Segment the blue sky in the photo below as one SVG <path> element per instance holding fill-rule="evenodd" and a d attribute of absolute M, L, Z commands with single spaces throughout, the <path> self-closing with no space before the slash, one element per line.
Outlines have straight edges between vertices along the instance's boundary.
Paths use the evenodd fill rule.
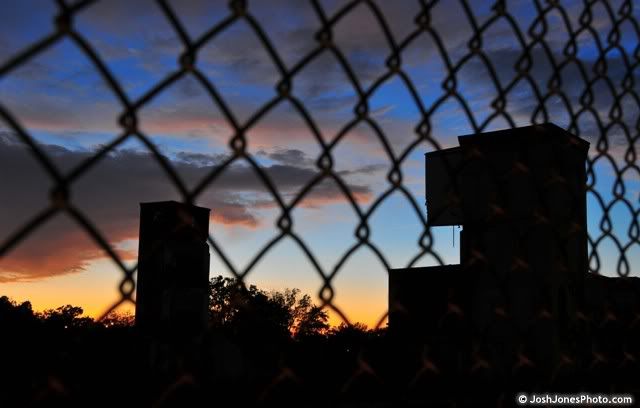
<path fill-rule="evenodd" d="M 596 190 L 608 204 L 613 198 L 613 174 L 624 169 L 625 194 L 609 211 L 613 232 L 622 245 L 630 245 L 627 255 L 632 268 L 640 263 L 640 247 L 630 228 L 637 225 L 640 179 L 637 163 L 625 164 L 631 138 L 638 138 L 638 33 L 629 21 L 619 24 L 620 40 L 612 45 L 607 41 L 614 25 L 605 6 L 597 3 L 591 13 L 595 36 L 579 27 L 585 6 L 579 1 L 563 2 L 572 30 L 581 32 L 576 41 L 578 63 L 571 62 L 563 69 L 561 91 L 576 112 L 582 108 L 586 83 L 578 66 L 583 66 L 587 81 L 595 77 L 593 69 L 602 49 L 612 48 L 606 54 L 608 82 L 601 78 L 592 84 L 594 100 L 578 121 L 580 136 L 591 142 L 590 157 L 596 155 L 595 145 L 601 137 L 609 141 L 613 164 L 600 157 L 594 168 Z M 67 172 L 121 132 L 116 120 L 123 108 L 91 63 L 74 42 L 66 38 L 0 79 L 0 102 L 43 147 L 58 167 Z M 96 314 L 113 300 L 119 273 L 81 230 L 62 215 L 45 225 L 0 261 L 0 291 L 43 307 L 74 301 Z M 177 69 L 183 46 L 155 2 L 100 1 L 75 15 L 73 27 L 95 50 L 133 101 Z M 72 189 L 73 200 L 101 230 L 127 263 L 135 262 L 138 202 L 181 198 L 140 142 L 132 138 L 77 180 Z M 196 79 L 186 76 L 168 87 L 137 113 L 141 129 L 170 161 L 189 188 L 229 156 L 228 142 L 234 131 Z M 449 74 L 432 35 L 424 31 L 403 50 L 401 68 L 413 85 L 424 109 L 431 112 L 431 135 L 444 147 L 455 146 L 457 136 L 471 133 L 496 111 L 491 105 L 497 93 L 484 61 L 476 55 L 456 72 L 457 90 L 473 114 L 472 122 L 453 96 L 436 106 L 444 92 L 442 84 Z M 279 233 L 274 224 L 280 211 L 246 163 L 236 162 L 198 198 L 198 203 L 213 209 L 211 232 L 237 268 L 243 269 L 262 246 Z M 241 124 L 274 96 L 279 74 L 248 22 L 239 20 L 198 50 L 197 66 L 223 97 Z M 276 182 L 286 203 L 293 198 L 303 185 L 319 173 L 315 163 L 322 150 L 295 108 L 284 102 L 265 115 L 247 134 L 248 151 Z M 329 273 L 354 242 L 358 218 L 336 185 L 328 181 L 319 185 L 293 212 L 294 229 L 316 255 L 324 273 Z M 325 141 L 331 141 L 352 118 L 358 95 L 334 55 L 325 50 L 293 78 L 293 93 L 311 113 Z M 3 185 L 12 192 L 2 201 L 0 242 L 46 205 L 51 182 L 12 135 L 9 125 L 0 122 Z M 354 193 L 363 212 L 388 188 L 389 160 L 375 132 L 363 122 L 351 130 L 332 151 L 336 171 Z M 280 0 L 273 2 L 249 2 L 249 11 L 275 45 L 285 67 L 291 68 L 318 45 L 314 37 L 321 24 L 310 2 Z M 374 253 L 363 246 L 344 265 L 334 282 L 337 304 L 351 319 L 374 323 L 386 310 L 386 269 Z M 358 5 L 333 27 L 333 37 L 365 90 L 386 71 L 385 61 L 391 51 L 371 8 L 365 3 Z M 570 38 L 559 11 L 545 13 L 547 50 L 539 45 L 532 48 L 531 82 L 521 79 L 506 96 L 506 111 L 516 125 L 529 125 L 538 106 L 531 83 L 546 95 L 553 74 L 547 51 L 559 63 Z M 419 251 L 418 242 L 423 229 L 406 197 L 395 191 L 370 218 L 371 239 L 392 267 L 404 267 Z M 381 85 L 368 100 L 370 116 L 387 137 L 394 156 L 401 156 L 416 138 L 415 128 L 424 118 L 404 82 L 396 75 Z M 54 1 L 12 1 L 0 19 L 0 64 L 25 47 L 53 31 Z M 285 237 L 256 267 L 248 279 L 269 288 L 297 287 L 315 296 L 322 282 L 294 241 Z M 473 32 L 460 2 L 439 2 L 431 11 L 431 23 L 454 67 L 466 55 Z M 503 88 L 513 80 L 522 49 L 507 19 L 501 18 L 482 34 L 482 48 Z M 224 2 L 169 1 L 193 41 L 231 13 Z M 415 18 L 420 12 L 420 2 L 376 2 L 398 45 L 416 29 Z M 434 147 L 424 142 L 409 152 L 402 166 L 404 184 L 424 214 L 424 153 Z M 507 1 L 507 10 L 514 16 L 527 44 L 542 25 L 532 26 L 539 14 L 531 1 Z M 447 264 L 459 261 L 450 228 L 434 228 L 435 250 Z M 609 238 L 598 246 L 603 274 L 615 274 L 619 254 Z M 560 97 L 552 96 L 544 103 L 550 120 L 565 128 L 571 119 Z M 602 210 L 594 194 L 588 194 L 589 232 L 595 240 L 601 235 Z M 494 15 L 487 2 L 472 2 L 470 8 L 479 26 Z M 612 94 L 621 95 L 622 122 L 630 133 L 611 119 Z M 329 18 L 348 3 L 339 1 L 320 1 Z M 213 254 L 211 274 L 228 274 L 225 265 Z M 510 126 L 500 115 L 482 129 L 493 130 Z M 634 93 L 623 91 L 626 77 L 635 78 Z M 418 265 L 434 264 L 427 256 Z M 610 2 L 614 12 L 622 2 Z M 637 7 L 630 12 L 638 19 Z"/>

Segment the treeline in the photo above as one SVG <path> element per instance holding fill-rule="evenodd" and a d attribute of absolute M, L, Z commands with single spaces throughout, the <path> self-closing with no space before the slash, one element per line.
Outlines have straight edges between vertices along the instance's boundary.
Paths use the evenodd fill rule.
<path fill-rule="evenodd" d="M 187 401 L 192 397 L 209 401 L 230 401 L 249 403 L 260 401 L 298 401 L 321 384 L 325 391 L 303 405 L 323 405 L 348 390 L 359 386 L 361 377 L 375 381 L 372 389 L 376 389 L 378 382 L 363 361 L 371 361 L 382 355 L 383 330 L 371 330 L 362 324 L 330 326 L 326 311 L 314 304 L 310 296 L 295 289 L 280 291 L 266 291 L 253 286 L 241 286 L 237 280 L 218 276 L 209 281 L 209 328 L 194 344 L 172 345 L 151 339 L 136 329 L 132 314 L 113 313 L 98 321 L 83 315 L 83 309 L 70 304 L 36 313 L 29 302 L 18 303 L 5 296 L 0 297 L 0 360 L 4 364 L 0 374 L 0 406 L 84 406 L 97 404 L 107 406 L 197 406 Z"/>
<path fill-rule="evenodd" d="M 94 320 L 93 317 L 83 316 L 84 312 L 82 308 L 68 304 L 54 309 L 48 309 L 41 312 L 34 312 L 31 302 L 27 301 L 19 303 L 6 296 L 0 296 L 0 327 L 5 330 L 10 330 L 33 329 L 39 325 L 46 327 L 57 329 L 101 328 L 130 327 L 134 325 L 134 317 L 131 313 L 112 312 L 99 321 Z"/>
<path fill-rule="evenodd" d="M 244 287 L 235 279 L 218 276 L 211 279 L 209 285 L 209 318 L 210 328 L 225 330 L 239 336 L 250 334 L 260 333 L 264 338 L 279 337 L 286 337 L 300 340 L 320 336 L 332 336 L 346 331 L 351 332 L 355 331 L 375 336 L 381 334 L 384 329 L 371 330 L 361 323 L 350 325 L 343 323 L 336 327 L 330 327 L 327 312 L 320 307 L 314 304 L 309 294 L 303 294 L 297 289 L 287 289 L 281 292 L 277 291 L 266 291 L 258 288 L 254 285 Z"/>
<path fill-rule="evenodd" d="M 264 338 L 278 337 L 300 339 L 321 336 L 332 336 L 345 331 L 351 333 L 357 332 L 378 335 L 382 330 L 370 330 L 361 322 L 349 326 L 343 323 L 336 327 L 330 327 L 327 312 L 314 304 L 309 294 L 302 294 L 299 289 L 286 289 L 282 291 L 266 291 L 253 285 L 243 286 L 237 279 L 218 276 L 211 279 L 209 283 L 209 328 L 223 331 L 240 336 L 258 333 Z M 52 329 L 89 329 L 93 328 L 116 329 L 135 326 L 135 317 L 127 312 L 112 312 L 98 321 L 85 315 L 82 308 L 69 304 L 39 312 L 34 311 L 29 301 L 19 303 L 6 296 L 0 296 L 0 328 L 4 330 L 32 330 L 39 326 Z"/>

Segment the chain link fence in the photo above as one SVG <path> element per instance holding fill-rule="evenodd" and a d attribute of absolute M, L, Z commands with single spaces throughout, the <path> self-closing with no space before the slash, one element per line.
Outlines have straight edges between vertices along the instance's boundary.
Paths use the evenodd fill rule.
<path fill-rule="evenodd" d="M 350 317 L 334 304 L 333 282 L 351 256 L 362 247 L 369 248 L 382 264 L 389 267 L 388 254 L 371 240 L 370 219 L 391 195 L 398 192 L 407 199 L 423 229 L 416 239 L 420 249 L 406 267 L 417 265 L 426 256 L 442 259 L 434 247 L 433 234 L 422 204 L 406 186 L 402 167 L 412 153 L 440 149 L 443 143 L 433 134 L 435 113 L 451 100 L 461 105 L 459 121 L 466 121 L 475 134 L 488 130 L 497 120 L 511 127 L 554 121 L 558 108 L 567 112 L 566 122 L 558 125 L 592 142 L 587 165 L 587 194 L 602 215 L 597 228 L 589 230 L 589 264 L 591 272 L 602 273 L 603 258 L 616 257 L 616 275 L 633 276 L 639 266 L 637 252 L 640 246 L 640 168 L 637 162 L 637 147 L 640 136 L 640 24 L 637 4 L 630 0 L 617 2 L 592 0 L 563 4 L 557 1 L 534 1 L 535 14 L 526 27 L 512 11 L 512 2 L 497 1 L 485 17 L 479 18 L 469 1 L 459 1 L 463 14 L 456 16 L 473 30 L 463 52 L 450 50 L 432 20 L 433 10 L 447 5 L 440 1 L 419 1 L 420 11 L 405 25 L 413 27 L 408 35 L 396 39 L 378 1 L 352 1 L 339 6 L 331 14 L 321 0 L 309 2 L 322 27 L 314 34 L 315 48 L 288 65 L 281 56 L 278 43 L 272 41 L 247 1 L 230 1 L 228 15 L 195 39 L 169 1 L 156 2 L 182 44 L 177 68 L 137 99 L 131 99 L 98 51 L 73 25 L 76 15 L 97 1 L 58 2 L 53 31 L 1 63 L 0 74 L 2 78 L 63 40 L 70 40 L 90 61 L 118 100 L 122 110 L 118 119 L 120 134 L 70 171 L 63 173 L 11 110 L 0 104 L 0 114 L 6 126 L 25 144 L 52 180 L 49 205 L 0 244 L 0 257 L 11 257 L 11 250 L 58 213 L 65 213 L 80 225 L 121 270 L 120 294 L 105 315 L 127 302 L 133 302 L 136 267 L 127 267 L 102 232 L 73 202 L 74 182 L 130 139 L 136 139 L 147 148 L 186 203 L 192 203 L 235 163 L 246 162 L 255 172 L 279 208 L 278 234 L 254 254 L 244 269 L 237 269 L 225 254 L 224 245 L 213 233 L 208 240 L 214 253 L 235 277 L 244 280 L 277 243 L 287 238 L 296 242 L 323 283 L 317 292 L 322 306 L 330 308 L 347 322 Z M 190 189 L 138 122 L 139 111 L 168 88 L 187 75 L 199 82 L 233 131 L 228 141 L 229 157 Z M 242 122 L 236 117 L 224 95 L 198 64 L 198 56 L 203 47 L 238 23 L 245 22 L 256 35 L 277 70 L 276 95 Z M 321 153 L 316 157 L 317 176 L 301 188 L 292 200 L 284 200 L 282 191 L 248 149 L 248 132 L 259 124 L 267 114 L 286 102 L 293 107 L 316 141 Z M 333 180 L 360 220 L 354 232 L 356 240 L 330 269 L 323 268 L 313 250 L 296 230 L 291 213 L 324 180 Z M 314 114 L 295 94 L 295 76 L 322 55 L 331 55 L 344 72 L 357 97 L 352 116 L 336 134 L 323 134 Z M 341 174 L 335 168 L 334 152 L 351 129 L 363 124 L 374 132 L 391 167 L 382 183 L 387 186 L 365 210 Z M 365 87 L 333 34 L 334 28 L 357 8 L 364 8 L 373 16 L 386 40 L 386 71 Z M 421 118 L 414 126 L 413 140 L 400 151 L 394 149 L 369 105 L 373 94 L 391 80 L 398 80 L 407 90 Z M 447 72 L 441 78 L 430 78 L 431 91 L 437 89 L 440 95 L 427 104 L 420 95 L 423 84 L 415 84 L 402 62 L 407 48 L 427 37 Z M 520 50 L 507 80 L 498 72 L 504 68 L 487 49 L 485 34 L 498 24 L 507 24 Z M 485 86 L 493 95 L 480 110 L 467 100 L 457 77 L 466 66 L 480 62 L 491 80 Z M 517 111 L 509 102 L 512 94 L 524 83 L 530 88 L 531 108 Z M 548 63 L 549 75 L 542 78 L 534 70 L 535 60 L 543 55 Z M 565 40 L 549 39 L 550 32 L 559 28 L 567 33 Z M 580 50 L 587 43 L 597 52 L 586 61 Z M 600 177 L 612 177 L 611 191 L 602 191 Z M 603 88 L 611 95 L 606 106 L 596 101 Z M 597 174 L 596 167 L 605 162 L 614 174 Z M 611 214 L 614 207 L 623 207 L 626 215 L 614 219 Z M 580 78 L 580 88 L 566 78 L 570 72 Z M 599 249 L 608 240 L 615 250 L 604 253 Z M 371 370 L 363 361 L 358 374 Z M 428 358 L 420 372 L 430 373 Z M 380 317 L 378 328 L 384 323 L 387 315 Z M 527 365 L 526 355 L 520 355 L 522 364 Z M 594 363 L 601 357 L 594 351 Z"/>

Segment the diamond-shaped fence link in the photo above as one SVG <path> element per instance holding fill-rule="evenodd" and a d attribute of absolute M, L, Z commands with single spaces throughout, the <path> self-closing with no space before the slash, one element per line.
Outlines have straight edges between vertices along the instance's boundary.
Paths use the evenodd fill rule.
<path fill-rule="evenodd" d="M 404 183 L 402 166 L 412 153 L 426 147 L 440 150 L 442 143 L 434 135 L 434 117 L 439 108 L 451 101 L 461 105 L 460 121 L 467 121 L 474 133 L 484 132 L 496 121 L 502 121 L 513 127 L 524 124 L 517 117 L 527 116 L 532 125 L 551 121 L 549 101 L 554 100 L 568 113 L 568 123 L 562 125 L 570 132 L 594 141 L 589 153 L 587 194 L 597 203 L 602 214 L 598 230 L 589 230 L 589 265 L 592 272 L 600 272 L 603 255 L 599 250 L 604 241 L 613 243 L 617 260 L 616 273 L 623 277 L 638 271 L 629 254 L 640 246 L 640 209 L 637 185 L 640 175 L 636 149 L 640 135 L 640 95 L 637 82 L 640 78 L 640 26 L 637 3 L 631 0 L 615 2 L 594 0 L 577 1 L 569 7 L 557 1 L 533 1 L 535 12 L 530 24 L 523 26 L 507 1 L 497 1 L 486 18 L 479 19 L 468 1 L 459 0 L 464 13 L 457 17 L 473 29 L 463 54 L 454 56 L 447 48 L 445 38 L 432 23 L 433 10 L 446 2 L 421 0 L 419 13 L 405 23 L 414 29 L 402 39 L 394 36 L 384 13 L 377 2 L 364 0 L 345 3 L 331 15 L 320 0 L 310 0 L 321 27 L 314 35 L 315 47 L 292 64 L 285 63 L 278 48 L 252 13 L 251 2 L 230 1 L 228 15 L 198 37 L 192 37 L 169 1 L 158 0 L 157 4 L 182 44 L 177 68 L 135 100 L 128 95 L 91 42 L 76 30 L 73 20 L 77 13 L 97 2 L 93 0 L 73 2 L 59 1 L 52 32 L 1 63 L 0 78 L 10 76 L 14 70 L 63 40 L 69 40 L 86 55 L 122 106 L 119 118 L 120 134 L 70 171 L 63 174 L 25 127 L 7 107 L 0 105 L 0 115 L 5 123 L 28 148 L 50 177 L 53 185 L 48 206 L 0 244 L 0 256 L 8 258 L 21 241 L 58 213 L 65 213 L 79 224 L 108 255 L 121 271 L 120 295 L 105 315 L 125 302 L 133 301 L 136 267 L 127 267 L 95 224 L 74 204 L 73 193 L 76 180 L 128 140 L 135 138 L 147 148 L 186 203 L 192 203 L 235 163 L 243 161 L 253 169 L 279 208 L 276 236 L 254 254 L 244 269 L 236 268 L 225 253 L 223 244 L 213 234 L 209 238 L 210 246 L 232 274 L 243 281 L 256 265 L 279 241 L 290 237 L 299 247 L 324 283 L 318 293 L 321 304 L 348 321 L 348 315 L 333 303 L 334 296 L 333 281 L 353 254 L 362 247 L 368 247 L 384 266 L 390 267 L 386 253 L 371 240 L 370 219 L 385 200 L 395 192 L 407 198 L 423 229 L 418 241 L 419 250 L 406 266 L 411 267 L 428 255 L 443 262 L 434 247 L 431 228 L 422 203 L 418 202 Z M 171 85 L 189 75 L 201 85 L 233 131 L 228 143 L 230 156 L 192 188 L 188 188 L 169 161 L 139 125 L 138 112 Z M 210 80 L 198 63 L 199 52 L 212 40 L 243 20 L 256 35 L 278 72 L 274 97 L 252 113 L 246 121 L 238 120 L 214 81 Z M 279 187 L 248 150 L 247 133 L 277 107 L 286 103 L 292 106 L 316 140 L 320 153 L 316 159 L 317 175 L 299 190 L 294 198 L 287 204 Z M 358 217 L 355 244 L 346 249 L 332 269 L 324 269 L 311 248 L 296 230 L 291 214 L 318 184 L 327 180 L 334 181 Z M 339 64 L 357 96 L 352 116 L 335 135 L 323 134 L 313 114 L 294 93 L 296 76 L 309 64 L 328 53 Z M 385 182 L 388 186 L 365 211 L 342 176 L 335 168 L 334 150 L 357 125 L 369 126 L 379 141 L 390 164 Z M 345 53 L 334 39 L 334 28 L 357 7 L 366 7 L 378 24 L 388 47 L 385 72 L 365 87 Z M 377 90 L 395 78 L 406 88 L 421 118 L 415 125 L 413 141 L 401 151 L 395 152 L 370 107 L 370 99 Z M 419 87 L 407 72 L 403 60 L 406 50 L 423 36 L 428 37 L 446 71 L 444 78 L 430 79 L 433 89 L 440 89 L 440 95 L 427 105 L 420 95 Z M 509 26 L 520 48 L 520 55 L 513 67 L 513 76 L 506 82 L 497 73 L 498 61 L 491 60 L 484 35 L 496 25 L 505 23 Z M 481 61 L 491 80 L 485 85 L 494 95 L 481 120 L 460 89 L 458 75 L 472 61 Z M 523 83 L 530 88 L 533 107 L 525 113 L 512 111 L 508 98 Z M 608 163 L 615 179 L 609 200 L 598 188 L 595 166 L 600 162 Z M 614 231 L 610 211 L 615 206 L 625 207 L 629 213 L 626 236 Z M 552 73 L 543 84 L 533 73 L 535 58 L 544 55 Z M 598 51 L 592 68 L 581 59 L 580 49 L 585 40 Z M 597 86 L 606 88 L 611 95 L 611 104 L 604 109 L 595 103 Z M 584 85 L 579 90 L 566 88 L 562 78 L 569 72 L 578 74 Z M 439 371 L 427 353 L 417 377 L 433 375 Z M 547 33 L 558 25 L 568 33 L 563 43 L 548 40 Z M 475 355 L 473 372 L 485 370 L 489 365 L 479 350 Z M 586 135 L 579 123 L 586 118 L 593 120 L 595 134 Z M 374 371 L 364 359 L 354 377 Z M 609 57 L 616 54 L 619 74 L 612 77 Z M 525 352 L 519 352 L 519 368 L 532 364 Z M 598 364 L 607 358 L 594 349 L 593 364 Z M 458 309 L 452 303 L 448 315 L 456 317 Z M 640 356 L 630 351 L 625 358 L 629 362 Z M 549 23 L 551 14 L 559 17 Z M 381 317 L 378 326 L 385 321 L 386 315 Z M 569 94 L 578 92 L 576 100 Z"/>

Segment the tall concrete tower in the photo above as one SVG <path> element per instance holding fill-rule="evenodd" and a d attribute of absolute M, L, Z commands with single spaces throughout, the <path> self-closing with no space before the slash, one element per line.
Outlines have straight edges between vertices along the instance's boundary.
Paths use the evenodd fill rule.
<path fill-rule="evenodd" d="M 209 209 L 172 201 L 163 202 L 141 203 L 140 227 L 136 303 L 136 326 L 149 334 L 156 336 L 187 336 L 201 332 L 206 325 L 208 298 L 209 252 L 207 243 L 209 218 Z"/>

